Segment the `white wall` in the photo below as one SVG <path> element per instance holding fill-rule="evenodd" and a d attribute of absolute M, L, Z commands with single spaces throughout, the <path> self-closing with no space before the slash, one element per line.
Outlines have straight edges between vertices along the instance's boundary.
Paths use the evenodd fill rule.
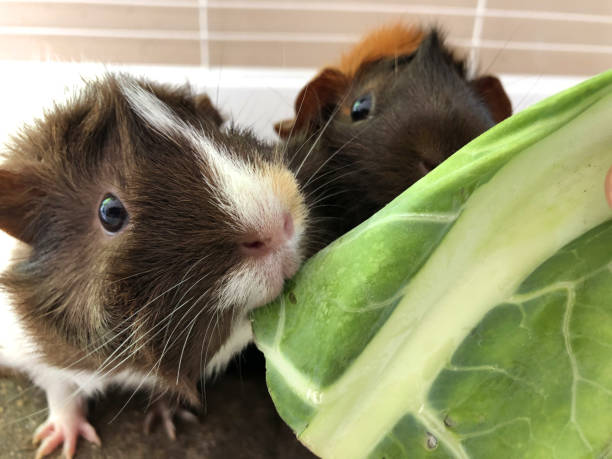
<path fill-rule="evenodd" d="M 24 62 L 0 62 L 0 73 L 3 83 L 0 87 L 0 139 L 5 139 L 6 135 L 18 128 L 22 123 L 42 113 L 43 107 L 49 106 L 52 100 L 62 100 L 77 85 L 82 84 L 82 78 L 92 77 L 107 70 L 118 70 L 148 77 L 162 82 L 179 83 L 189 82 L 196 87 L 206 91 L 226 116 L 242 126 L 250 126 L 261 136 L 271 139 L 275 139 L 272 127 L 274 122 L 292 116 L 294 98 L 303 85 L 315 74 L 315 70 L 251 69 L 232 68 L 228 69 L 208 69 L 196 67 L 146 67 L 140 66 L 122 67 L 85 64 Z M 547 77 L 512 75 L 501 78 L 512 100 L 516 112 L 545 97 L 580 82 L 581 78 Z"/>

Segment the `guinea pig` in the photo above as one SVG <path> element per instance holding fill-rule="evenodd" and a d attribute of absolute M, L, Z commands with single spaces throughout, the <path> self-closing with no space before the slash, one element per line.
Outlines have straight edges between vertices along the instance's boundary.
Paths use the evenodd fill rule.
<path fill-rule="evenodd" d="M 164 86 L 122 75 L 108 75 L 90 83 L 65 105 L 57 105 L 40 120 L 24 128 L 6 147 L 5 162 L 0 165 L 0 229 L 19 240 L 11 263 L 0 276 L 0 364 L 24 372 L 46 392 L 50 416 L 35 433 L 35 442 L 42 441 L 36 457 L 47 455 L 62 444 L 65 457 L 72 457 L 79 435 L 92 442 L 101 442 L 86 417 L 86 398 L 114 384 L 133 389 L 142 388 L 189 403 L 198 403 L 197 381 L 222 369 L 228 360 L 252 339 L 248 312 L 279 295 L 285 279 L 293 275 L 301 263 L 307 211 L 295 177 L 284 164 L 282 153 L 243 130 L 219 130 L 220 116 L 205 95 L 194 93 L 190 88 Z"/>
<path fill-rule="evenodd" d="M 325 68 L 301 90 L 295 102 L 295 118 L 275 124 L 275 129 L 283 140 L 287 155 L 309 201 L 313 222 L 319 220 L 319 248 L 365 220 L 464 145 L 512 113 L 511 103 L 499 80 L 492 76 L 468 78 L 464 61 L 454 56 L 452 51 L 444 44 L 439 31 L 401 25 L 383 27 L 368 35 L 336 65 Z"/>

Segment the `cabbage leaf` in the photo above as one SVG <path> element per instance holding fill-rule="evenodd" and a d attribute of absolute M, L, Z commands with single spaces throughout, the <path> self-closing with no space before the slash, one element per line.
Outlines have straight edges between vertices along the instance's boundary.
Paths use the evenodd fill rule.
<path fill-rule="evenodd" d="M 265 353 L 269 391 L 281 416 L 314 453 L 326 458 L 475 457 L 586 457 L 612 455 L 612 294 L 612 212 L 607 206 L 603 190 L 604 177 L 612 162 L 612 70 L 546 100 L 514 116 L 474 140 L 368 220 L 310 259 L 273 304 L 252 313 L 256 344 Z"/>

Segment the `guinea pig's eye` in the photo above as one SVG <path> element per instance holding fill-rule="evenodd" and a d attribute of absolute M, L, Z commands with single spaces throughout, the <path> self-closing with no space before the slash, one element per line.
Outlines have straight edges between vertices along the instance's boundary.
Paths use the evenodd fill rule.
<path fill-rule="evenodd" d="M 105 195 L 100 204 L 98 214 L 101 224 L 105 230 L 111 233 L 115 233 L 121 230 L 124 226 L 127 220 L 128 214 L 125 208 L 119 199 L 115 196 L 111 194 Z"/>
<path fill-rule="evenodd" d="M 351 110 L 351 118 L 354 122 L 362 120 L 366 118 L 369 114 L 372 108 L 372 94 L 368 93 L 360 97 L 354 101 Z"/>

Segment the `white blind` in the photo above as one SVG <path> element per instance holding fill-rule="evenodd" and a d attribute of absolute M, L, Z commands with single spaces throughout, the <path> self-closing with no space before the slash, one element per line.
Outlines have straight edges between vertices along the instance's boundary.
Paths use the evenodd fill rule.
<path fill-rule="evenodd" d="M 612 67 L 612 2 L 607 0 L 423 0 L 417 3 L 397 0 L 317 0 L 303 1 L 281 0 L 61 0 L 42 1 L 0 1 L 0 60 L 23 60 L 97 61 L 112 63 L 223 66 L 284 67 L 317 67 L 333 61 L 365 32 L 378 25 L 400 20 L 441 26 L 448 34 L 450 41 L 464 53 L 473 53 L 480 63 L 481 69 L 496 73 L 517 73 L 591 75 Z"/>

